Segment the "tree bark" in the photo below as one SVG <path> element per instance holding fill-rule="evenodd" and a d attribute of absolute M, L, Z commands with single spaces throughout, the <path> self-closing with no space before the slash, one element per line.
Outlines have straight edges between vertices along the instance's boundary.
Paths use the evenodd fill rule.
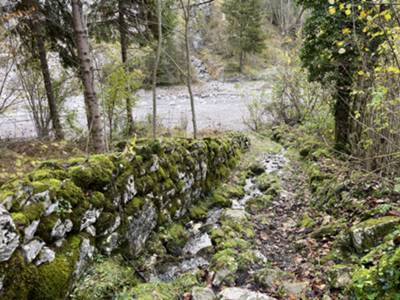
<path fill-rule="evenodd" d="M 126 71 L 127 71 L 127 54 L 128 44 L 126 31 L 126 27 L 127 27 L 125 18 L 126 12 L 124 2 L 124 0 L 118 0 L 118 13 L 120 38 L 121 50 L 121 56 L 122 62 Z M 133 107 L 131 97 L 128 96 L 126 99 L 127 126 L 127 131 L 129 135 L 133 134 L 134 128 L 133 116 L 132 107 Z"/>
<path fill-rule="evenodd" d="M 350 145 L 351 111 L 351 97 L 350 88 L 346 86 L 340 85 L 337 88 L 336 101 L 334 109 L 335 125 L 335 149 L 341 152 L 349 153 L 350 149 Z"/>
<path fill-rule="evenodd" d="M 34 9 L 34 12 L 32 16 L 32 22 L 30 22 L 30 25 L 34 39 L 35 47 L 37 50 L 44 82 L 45 89 L 47 98 L 50 115 L 56 139 L 61 141 L 64 137 L 64 136 L 60 120 L 59 113 L 56 100 L 54 94 L 51 77 L 48 64 L 47 58 L 47 54 L 45 44 L 38 14 L 38 4 L 31 0 L 26 0 L 27 8 Z"/>
<path fill-rule="evenodd" d="M 194 98 L 192 90 L 191 82 L 192 78 L 191 71 L 190 50 L 189 37 L 189 29 L 190 13 L 190 9 L 191 5 L 190 0 L 187 0 L 187 6 L 184 5 L 183 0 L 180 0 L 181 4 L 184 14 L 185 30 L 184 34 L 185 40 L 186 64 L 187 72 L 186 81 L 189 94 L 190 98 L 190 102 L 192 115 L 193 133 L 194 140 L 195 139 L 197 139 L 197 127 L 196 114 Z"/>
<path fill-rule="evenodd" d="M 153 116 L 152 120 L 153 132 L 153 138 L 155 139 L 157 135 L 157 95 L 156 91 L 157 85 L 157 74 L 161 55 L 162 45 L 162 38 L 163 40 L 162 31 L 162 13 L 161 0 L 157 0 L 157 11 L 158 33 L 158 43 L 156 53 L 156 57 L 153 70 L 152 94 L 153 96 Z"/>
<path fill-rule="evenodd" d="M 245 51 L 241 50 L 240 55 L 239 70 L 239 71 L 242 75 L 243 72 L 244 66 L 244 52 Z"/>
<path fill-rule="evenodd" d="M 104 133 L 100 107 L 94 87 L 94 77 L 92 64 L 90 56 L 90 50 L 87 32 L 83 23 L 82 5 L 80 0 L 72 0 L 72 7 L 73 25 L 74 31 L 80 63 L 80 73 L 82 82 L 84 89 L 84 95 L 86 107 L 86 111 L 89 128 L 89 135 L 95 152 L 99 153 L 105 151 Z"/>

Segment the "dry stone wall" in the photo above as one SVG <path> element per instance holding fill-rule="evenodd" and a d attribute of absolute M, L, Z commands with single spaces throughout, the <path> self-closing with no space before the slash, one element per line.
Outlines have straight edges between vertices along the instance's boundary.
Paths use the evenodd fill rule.
<path fill-rule="evenodd" d="M 247 148 L 249 143 L 248 139 L 241 135 L 232 135 L 225 138 L 210 138 L 202 140 L 175 139 L 150 141 L 140 140 L 134 146 L 128 145 L 122 152 L 118 153 L 70 159 L 66 161 L 46 161 L 35 171 L 26 175 L 24 179 L 11 182 L 0 188 L 0 299 L 63 299 L 70 288 L 74 278 L 81 273 L 96 251 L 109 255 L 116 252 L 121 252 L 132 257 L 139 255 L 152 231 L 158 226 L 169 222 L 184 215 L 192 205 L 212 190 L 215 185 L 229 174 L 229 169 L 233 167 L 241 151 Z"/>

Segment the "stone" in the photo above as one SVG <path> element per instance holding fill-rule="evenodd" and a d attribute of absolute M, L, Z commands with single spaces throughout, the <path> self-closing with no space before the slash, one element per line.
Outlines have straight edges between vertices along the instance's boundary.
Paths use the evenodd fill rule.
<path fill-rule="evenodd" d="M 192 290 L 191 295 L 192 293 L 192 300 L 214 300 L 216 299 L 216 295 L 214 293 L 210 288 L 194 287 Z"/>
<path fill-rule="evenodd" d="M 86 211 L 82 219 L 80 229 L 81 231 L 90 226 L 96 222 L 101 213 L 102 209 L 88 209 L 90 210 Z"/>
<path fill-rule="evenodd" d="M 30 242 L 29 243 L 22 246 L 22 250 L 25 258 L 28 263 L 32 262 L 37 256 L 40 252 L 45 244 L 44 242 L 36 240 L 34 240 Z"/>
<path fill-rule="evenodd" d="M 100 236 L 106 236 L 114 232 L 121 224 L 121 218 L 118 214 L 113 225 L 104 232 L 99 235 Z"/>
<path fill-rule="evenodd" d="M 0 293 L 3 288 L 4 282 L 3 284 L 5 277 L 5 275 L 1 275 L 3 276 L 0 276 Z"/>
<path fill-rule="evenodd" d="M 107 256 L 111 255 L 112 251 L 116 249 L 118 247 L 119 243 L 119 234 L 116 232 L 115 232 L 111 234 L 102 242 L 101 249 Z"/>
<path fill-rule="evenodd" d="M 19 245 L 19 236 L 16 231 L 15 225 L 11 217 L 8 212 L 0 205 L 0 262 L 9 260 L 12 255 Z"/>
<path fill-rule="evenodd" d="M 34 221 L 29 225 L 29 226 L 24 229 L 24 242 L 26 243 L 33 239 L 34 235 L 35 234 L 39 224 L 40 224 L 40 221 L 38 220 Z"/>
<path fill-rule="evenodd" d="M 88 226 L 85 230 L 85 232 L 89 234 L 90 236 L 95 237 L 96 237 L 96 228 L 92 225 Z"/>
<path fill-rule="evenodd" d="M 0 204 L 3 205 L 6 210 L 10 210 L 12 206 L 12 204 L 13 196 L 10 196 L 6 197 L 4 201 Z"/>
<path fill-rule="evenodd" d="M 137 192 L 136 188 L 135 187 L 135 182 L 134 177 L 133 175 L 128 177 L 126 186 L 125 187 L 125 191 L 123 194 L 123 200 L 124 204 L 126 204 L 136 196 Z"/>
<path fill-rule="evenodd" d="M 223 213 L 223 217 L 226 218 L 237 220 L 242 220 L 247 218 L 248 217 L 248 213 L 244 210 L 240 209 L 226 209 Z"/>
<path fill-rule="evenodd" d="M 126 237 L 129 243 L 132 254 L 136 254 L 141 251 L 147 239 L 157 224 L 157 213 L 156 209 L 152 203 L 147 203 L 137 217 L 128 216 L 128 229 L 126 235 Z"/>
<path fill-rule="evenodd" d="M 346 265 L 333 265 L 333 266 L 329 268 L 328 277 L 330 285 L 334 288 L 341 289 L 339 288 L 344 288 L 350 285 L 352 281 L 351 277 L 351 273 L 352 269 L 350 266 Z"/>
<path fill-rule="evenodd" d="M 219 296 L 221 300 L 275 300 L 275 298 L 274 298 L 262 293 L 256 292 L 246 289 L 234 287 L 230 287 L 232 288 L 226 288 L 219 293 Z"/>
<path fill-rule="evenodd" d="M 76 265 L 76 268 L 74 274 L 77 276 L 81 274 L 89 260 L 93 258 L 94 249 L 96 249 L 90 243 L 90 239 L 83 239 L 81 243 L 80 250 L 79 259 Z"/>
<path fill-rule="evenodd" d="M 64 222 L 59 219 L 58 219 L 52 230 L 51 235 L 53 238 L 60 239 L 64 238 L 66 234 L 67 233 L 71 231 L 73 227 L 73 224 L 71 220 L 67 219 Z"/>
<path fill-rule="evenodd" d="M 387 216 L 375 219 L 370 219 L 360 223 L 354 226 L 350 229 L 350 234 L 354 248 L 360 253 L 373 247 L 377 245 L 381 239 L 388 234 L 393 231 L 398 224 L 400 224 L 400 217 Z"/>
<path fill-rule="evenodd" d="M 198 235 L 189 240 L 187 244 L 184 247 L 183 251 L 192 255 L 195 255 L 200 251 L 206 248 L 212 247 L 212 243 L 210 238 L 208 234 L 206 233 L 202 233 L 204 234 Z"/>
<path fill-rule="evenodd" d="M 57 202 L 53 203 L 50 204 L 47 208 L 44 214 L 44 216 L 48 216 L 58 209 L 59 204 L 58 200 Z"/>
<path fill-rule="evenodd" d="M 235 268 L 230 269 L 226 267 L 218 270 L 216 272 L 212 283 L 213 285 L 214 286 L 219 287 L 225 279 L 234 274 L 237 269 L 237 265 Z"/>
<path fill-rule="evenodd" d="M 283 290 L 290 296 L 292 296 L 296 298 L 296 299 L 301 297 L 305 292 L 308 286 L 308 283 L 306 282 L 292 282 L 284 281 L 282 284 Z"/>
<path fill-rule="evenodd" d="M 55 252 L 51 249 L 47 247 L 43 247 L 39 254 L 39 256 L 35 263 L 38 266 L 44 263 L 50 262 L 54 261 L 55 257 Z"/>

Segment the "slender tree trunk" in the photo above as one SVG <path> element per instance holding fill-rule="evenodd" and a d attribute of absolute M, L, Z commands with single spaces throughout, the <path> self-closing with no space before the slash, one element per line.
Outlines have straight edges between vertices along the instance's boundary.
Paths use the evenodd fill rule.
<path fill-rule="evenodd" d="M 339 151 L 346 153 L 349 153 L 350 149 L 350 145 L 351 109 L 351 98 L 350 89 L 347 87 L 341 85 L 337 87 L 336 101 L 334 109 L 335 125 L 335 148 Z"/>
<path fill-rule="evenodd" d="M 192 90 L 191 82 L 192 78 L 191 69 L 190 52 L 189 35 L 190 8 L 191 3 L 190 0 L 187 0 L 187 3 L 186 8 L 183 2 L 183 0 L 180 0 L 181 4 L 184 14 L 185 30 L 184 35 L 185 39 L 186 65 L 187 72 L 186 80 L 188 91 L 189 92 L 191 109 L 192 114 L 193 132 L 194 139 L 197 139 L 197 129 L 196 114 L 194 98 Z"/>
<path fill-rule="evenodd" d="M 125 9 L 124 0 L 118 0 L 119 20 L 119 30 L 120 34 L 121 54 L 122 62 L 126 71 L 127 71 L 127 52 L 128 44 L 126 30 L 127 27 L 125 17 L 126 13 Z M 126 99 L 127 126 L 127 131 L 129 135 L 133 134 L 134 128 L 133 116 L 132 107 L 133 107 L 131 98 L 129 95 Z"/>
<path fill-rule="evenodd" d="M 32 18 L 31 27 L 32 33 L 34 37 L 35 48 L 37 48 L 39 58 L 41 67 L 48 104 L 49 109 L 56 140 L 62 140 L 64 137 L 61 124 L 58 110 L 56 101 L 53 90 L 51 77 L 48 64 L 47 58 L 47 54 L 40 22 L 38 14 L 38 6 L 34 1 L 30 0 L 26 0 L 25 3 L 28 8 L 34 8 L 34 12 Z"/>
<path fill-rule="evenodd" d="M 153 132 L 153 138 L 155 139 L 157 135 L 157 95 L 156 91 L 157 85 L 157 74 L 161 55 L 162 45 L 162 38 L 163 40 L 162 31 L 162 13 L 161 0 L 157 0 L 157 11 L 158 33 L 158 43 L 156 53 L 156 57 L 153 70 L 152 95 L 153 93 L 153 116 L 152 120 Z"/>
<path fill-rule="evenodd" d="M 240 59 L 239 70 L 241 74 L 243 73 L 244 65 L 244 52 L 245 51 L 241 50 L 240 55 Z"/>
<path fill-rule="evenodd" d="M 104 139 L 103 124 L 99 102 L 94 87 L 94 77 L 92 64 L 90 56 L 90 51 L 88 37 L 83 22 L 82 5 L 80 0 L 72 0 L 72 8 L 73 24 L 80 63 L 80 73 L 82 82 L 84 89 L 84 94 L 86 107 L 86 111 L 89 125 L 89 133 L 91 141 L 93 144 L 94 151 L 98 153 L 105 151 L 105 144 Z"/>

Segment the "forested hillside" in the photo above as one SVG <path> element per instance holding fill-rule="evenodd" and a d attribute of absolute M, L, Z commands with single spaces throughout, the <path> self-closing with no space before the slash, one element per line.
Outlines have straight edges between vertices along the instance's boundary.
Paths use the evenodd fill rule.
<path fill-rule="evenodd" d="M 115 299 L 210 300 L 337 299 L 400 300 L 400 2 L 391 0 L 107 0 L 0 0 L 0 299 Z"/>

